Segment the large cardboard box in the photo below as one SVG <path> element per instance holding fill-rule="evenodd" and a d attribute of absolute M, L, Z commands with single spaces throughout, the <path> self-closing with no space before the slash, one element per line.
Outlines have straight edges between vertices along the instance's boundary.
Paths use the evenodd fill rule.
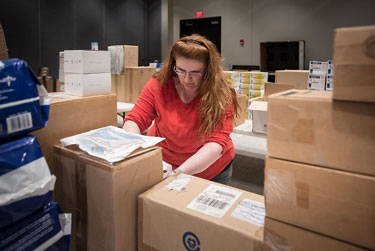
<path fill-rule="evenodd" d="M 261 250 L 263 238 L 264 200 L 262 196 L 188 175 L 171 176 L 139 196 L 138 217 L 138 250 L 161 250 L 165 251 L 190 250 Z"/>
<path fill-rule="evenodd" d="M 88 96 L 95 95 L 106 94 L 111 92 L 111 73 L 84 74 L 70 73 L 66 73 L 64 79 L 65 77 L 65 93 L 68 94 L 78 96 Z"/>
<path fill-rule="evenodd" d="M 135 152 L 122 161 L 111 164 L 101 159 L 90 156 L 79 149 L 76 145 L 68 148 L 57 145 L 54 148 L 55 166 L 57 180 L 55 190 L 56 200 L 65 212 L 72 212 L 71 250 L 104 250 L 108 251 L 137 250 L 137 200 L 138 196 L 162 180 L 163 175 L 161 149 L 157 147 L 143 149 Z"/>
<path fill-rule="evenodd" d="M 295 89 L 300 89 L 305 90 L 307 89 L 309 72 L 308 70 L 279 70 L 275 71 L 275 83 L 282 83 L 291 84 L 295 85 Z"/>
<path fill-rule="evenodd" d="M 287 90 L 292 89 L 296 86 L 291 84 L 271 83 L 266 83 L 265 85 L 264 96 L 251 99 L 250 104 L 248 108 L 252 113 L 252 131 L 258 133 L 262 133 L 266 134 L 267 132 L 267 104 L 268 106 L 267 100 L 269 95 Z"/>
<path fill-rule="evenodd" d="M 129 68 L 125 68 L 124 74 L 115 75 L 117 74 L 112 74 L 113 80 L 111 84 L 117 86 L 111 88 L 114 89 L 117 91 L 117 100 L 121 102 L 132 103 L 136 103 L 137 100 L 147 82 L 149 81 L 155 72 L 155 67 L 133 67 Z"/>
<path fill-rule="evenodd" d="M 240 108 L 238 116 L 235 116 L 233 125 L 234 127 L 240 125 L 244 123 L 246 119 L 247 105 L 247 99 L 246 95 L 242 94 L 237 94 L 237 101 L 239 105 Z"/>
<path fill-rule="evenodd" d="M 334 83 L 333 98 L 337 100 L 359 101 L 366 102 L 375 102 L 375 58 L 374 47 L 375 25 L 371 26 L 343 28 L 336 29 L 334 33 Z"/>
<path fill-rule="evenodd" d="M 60 139 L 71 136 L 91 130 L 110 125 L 117 126 L 117 108 L 116 95 L 113 94 L 99 95 L 87 97 L 79 97 L 66 95 L 63 93 L 51 93 L 51 100 L 48 124 L 43 129 L 30 133 L 36 136 L 41 146 L 42 151 L 49 166 L 52 174 L 54 174 L 53 147 L 54 145 L 59 143 Z"/>
<path fill-rule="evenodd" d="M 343 251 L 341 250 L 353 251 L 366 250 L 356 246 L 313 232 L 297 227 L 266 217 L 265 221 L 264 230 L 264 250 L 299 250 L 320 251 L 324 250 L 335 251 Z"/>
<path fill-rule="evenodd" d="M 371 249 L 375 249 L 375 177 L 357 174 L 321 167 L 267 157 L 266 159 L 264 193 L 265 193 L 266 213 L 267 217 L 275 219 L 351 243 Z"/>
<path fill-rule="evenodd" d="M 375 175 L 375 156 L 374 152 L 375 132 L 375 103 L 369 103 L 333 101 L 331 92 L 304 90 L 292 90 L 272 95 L 268 97 L 268 135 L 267 140 L 268 150 L 268 154 L 273 157 L 328 167 L 358 173 L 370 175 Z"/>
<path fill-rule="evenodd" d="M 67 73 L 110 73 L 110 51 L 99 51 L 77 50 L 64 50 L 64 72 Z"/>

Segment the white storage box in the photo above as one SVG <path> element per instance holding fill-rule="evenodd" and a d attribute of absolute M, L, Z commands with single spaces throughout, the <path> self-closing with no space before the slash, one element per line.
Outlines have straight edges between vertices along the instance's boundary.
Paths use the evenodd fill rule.
<path fill-rule="evenodd" d="M 74 50 L 64 50 L 64 72 L 67 73 L 110 73 L 110 51 L 96 51 Z"/>
<path fill-rule="evenodd" d="M 87 74 L 83 74 L 65 73 L 65 93 L 68 94 L 78 96 L 89 96 L 93 95 L 106 94 L 111 92 L 111 73 Z"/>

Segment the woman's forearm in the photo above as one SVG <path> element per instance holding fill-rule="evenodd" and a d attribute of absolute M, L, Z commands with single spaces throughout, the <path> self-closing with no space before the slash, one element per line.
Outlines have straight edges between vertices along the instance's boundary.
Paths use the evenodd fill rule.
<path fill-rule="evenodd" d="M 123 129 L 127 132 L 138 134 L 141 134 L 140 130 L 137 124 L 134 122 L 130 120 L 127 120 L 124 124 Z"/>
<path fill-rule="evenodd" d="M 179 168 L 180 171 L 186 174 L 193 175 L 201 172 L 208 168 L 208 167 L 221 157 L 222 151 L 223 150 L 221 145 L 217 143 L 213 142 L 208 142 L 203 146 L 193 155 L 182 164 Z"/>

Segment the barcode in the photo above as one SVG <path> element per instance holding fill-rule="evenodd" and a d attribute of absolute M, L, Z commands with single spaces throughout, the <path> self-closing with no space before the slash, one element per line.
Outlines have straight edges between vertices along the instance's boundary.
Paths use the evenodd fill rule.
<path fill-rule="evenodd" d="M 14 115 L 7 118 L 6 121 L 8 130 L 8 133 L 11 133 L 19 131 L 33 127 L 32 126 L 32 122 L 31 113 L 29 112 L 18 115 Z"/>
<path fill-rule="evenodd" d="M 236 196 L 236 195 L 229 193 L 217 190 L 216 192 L 215 190 L 215 193 L 219 193 L 218 194 L 226 196 L 231 198 L 235 198 Z"/>
<path fill-rule="evenodd" d="M 216 199 L 211 198 L 202 196 L 201 196 L 197 198 L 196 202 L 208 206 L 220 209 L 224 209 L 228 204 L 227 202 L 220 201 Z"/>

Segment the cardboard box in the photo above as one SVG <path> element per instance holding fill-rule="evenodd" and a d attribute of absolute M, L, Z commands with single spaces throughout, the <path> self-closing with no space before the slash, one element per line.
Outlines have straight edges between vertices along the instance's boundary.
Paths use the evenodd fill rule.
<path fill-rule="evenodd" d="M 123 74 L 118 75 L 112 74 L 112 77 L 114 77 L 114 81 L 112 81 L 112 85 L 117 86 L 111 88 L 117 90 L 117 100 L 121 102 L 136 103 L 137 100 L 147 82 L 149 81 L 155 72 L 155 67 L 133 67 L 131 68 L 126 68 Z"/>
<path fill-rule="evenodd" d="M 65 89 L 64 82 L 60 82 L 60 79 L 57 79 L 56 82 L 56 92 L 65 92 Z"/>
<path fill-rule="evenodd" d="M 269 95 L 294 88 L 294 85 L 290 84 L 269 83 L 265 83 L 265 92 L 264 97 L 255 98 L 250 100 L 250 105 L 248 108 L 252 113 L 252 127 L 253 125 L 252 131 L 258 133 L 262 133 L 266 134 L 267 132 L 267 105 L 268 107 L 267 100 Z"/>
<path fill-rule="evenodd" d="M 262 196 L 188 175 L 171 176 L 139 196 L 138 215 L 138 250 L 245 250 L 261 250 L 263 239 L 264 201 Z"/>
<path fill-rule="evenodd" d="M 138 55 L 139 51 L 138 46 L 126 45 L 111 45 L 113 46 L 108 46 L 108 50 L 110 51 L 111 59 L 111 73 L 114 74 L 119 74 L 124 73 L 124 69 L 126 68 L 133 67 L 138 67 Z"/>
<path fill-rule="evenodd" d="M 63 81 L 64 83 L 64 52 L 62 51 L 60 52 L 59 53 L 59 68 L 58 77 L 62 83 Z"/>
<path fill-rule="evenodd" d="M 266 157 L 265 178 L 265 183 L 264 187 L 266 207 L 266 216 L 278 220 L 354 244 L 371 249 L 375 249 L 375 177 L 357 174 L 321 167 L 305 164 Z"/>
<path fill-rule="evenodd" d="M 56 200 L 65 212 L 72 212 L 72 219 L 71 250 L 137 250 L 137 200 L 138 196 L 162 180 L 163 173 L 161 149 L 157 147 L 139 150 L 135 152 L 123 161 L 112 164 L 100 159 L 87 155 L 76 146 L 67 148 L 56 145 L 54 149 L 55 164 L 57 181 L 55 190 Z"/>
<path fill-rule="evenodd" d="M 67 73 L 110 73 L 110 51 L 105 51 L 71 50 L 64 50 L 64 72 Z"/>
<path fill-rule="evenodd" d="M 233 125 L 234 127 L 244 123 L 246 119 L 247 105 L 247 99 L 246 95 L 242 94 L 237 94 L 237 101 L 239 105 L 240 110 L 239 111 L 239 115 L 237 116 L 235 116 Z"/>
<path fill-rule="evenodd" d="M 88 96 L 95 95 L 106 94 L 111 92 L 111 73 L 86 74 L 82 74 L 66 73 L 65 76 L 65 93 L 68 94 L 78 96 Z"/>
<path fill-rule="evenodd" d="M 53 151 L 53 146 L 59 143 L 59 140 L 66 137 L 71 136 L 91 130 L 110 125 L 117 126 L 117 108 L 116 95 L 110 94 L 85 97 L 68 96 L 63 93 L 51 93 L 51 100 L 48 123 L 46 127 L 31 134 L 36 136 L 41 146 L 41 148 L 52 174 L 55 174 L 54 170 Z"/>
<path fill-rule="evenodd" d="M 282 83 L 291 84 L 295 85 L 295 88 L 298 89 L 307 90 L 309 71 L 307 70 L 277 70 L 279 71 L 275 71 L 275 83 Z"/>
<path fill-rule="evenodd" d="M 375 132 L 375 103 L 346 102 L 332 101 L 332 92 L 301 90 L 292 90 L 272 95 L 268 97 L 268 135 L 267 140 L 268 150 L 268 154 L 273 157 L 322 166 L 325 166 L 346 171 L 371 175 L 375 175 L 375 156 L 374 152 Z"/>
<path fill-rule="evenodd" d="M 5 37 L 3 28 L 2 27 L 0 23 L 0 60 L 4 60 L 9 59 L 7 47 Z"/>
<path fill-rule="evenodd" d="M 371 26 L 344 28 L 336 29 L 334 33 L 334 61 L 335 87 L 333 91 L 333 98 L 337 100 L 368 102 L 375 102 L 375 57 L 373 48 L 375 32 L 375 25 Z"/>
<path fill-rule="evenodd" d="M 264 250 L 300 250 L 319 251 L 323 250 L 338 251 L 345 250 L 358 251 L 363 249 L 335 239 L 313 232 L 297 227 L 266 217 L 265 221 L 264 232 Z"/>

